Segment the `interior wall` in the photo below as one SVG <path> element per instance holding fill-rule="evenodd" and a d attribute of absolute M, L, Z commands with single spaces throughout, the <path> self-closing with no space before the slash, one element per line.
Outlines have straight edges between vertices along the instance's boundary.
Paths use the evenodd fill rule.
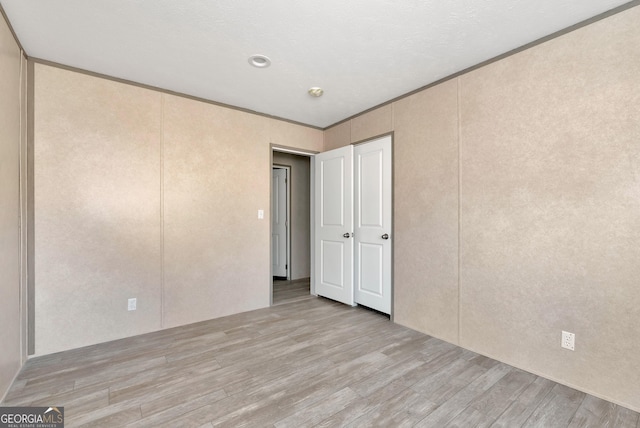
<path fill-rule="evenodd" d="M 36 63 L 35 68 L 34 152 L 35 242 L 35 354 L 45 354 L 161 329 L 161 196 L 160 192 L 161 146 L 161 94 L 148 90 Z M 126 305 L 129 298 L 137 298 L 137 310 L 129 312 Z"/>
<path fill-rule="evenodd" d="M 268 120 L 262 117 L 173 96 L 165 96 L 164 119 L 164 258 L 165 315 L 167 326 L 174 326 L 269 306 L 269 252 L 270 222 L 257 218 L 257 209 L 263 209 L 269 213 L 269 181 L 264 178 L 270 177 L 269 147 L 259 140 L 267 133 Z"/>
<path fill-rule="evenodd" d="M 457 82 L 452 80 L 398 101 L 394 106 L 394 254 L 394 321 L 453 343 L 458 343 L 458 145 Z"/>
<path fill-rule="evenodd" d="M 640 7 L 635 7 L 393 103 L 384 122 L 373 111 L 325 131 L 325 149 L 339 147 L 379 133 L 377 123 L 390 123 L 394 134 L 394 288 L 394 321 L 639 411 L 640 408 L 640 340 L 636 340 L 640 315 L 640 262 L 640 144 L 640 121 L 636 120 L 640 105 L 640 26 Z M 561 329 L 576 333 L 575 352 L 560 348 Z M 369 132 L 360 124 L 370 122 Z"/>
<path fill-rule="evenodd" d="M 351 143 L 360 142 L 367 139 L 389 133 L 393 128 L 393 104 L 389 104 L 368 112 L 349 121 L 350 128 L 349 133 Z"/>
<path fill-rule="evenodd" d="M 310 230 L 310 157 L 278 152 L 273 152 L 273 163 L 291 167 L 290 191 L 291 206 L 290 210 L 291 246 L 290 255 L 291 280 L 310 278 Z"/>
<path fill-rule="evenodd" d="M 45 354 L 254 309 L 269 306 L 269 215 L 262 221 L 257 219 L 257 209 L 268 211 L 271 144 L 320 151 L 324 135 L 318 130 L 38 63 L 35 67 L 35 106 L 34 141 L 36 354 Z M 127 311 L 127 298 L 137 298 L 137 311 Z"/>
<path fill-rule="evenodd" d="M 324 131 L 324 150 L 326 151 L 345 146 L 350 144 L 353 142 L 351 138 L 351 124 L 352 120 L 350 120 L 337 125 L 332 127 Z"/>
<path fill-rule="evenodd" d="M 640 316 L 640 215 L 640 84 L 640 6 L 460 77 L 461 156 L 462 172 L 461 188 L 460 341 L 463 346 L 610 398 L 636 410 L 640 409 L 640 344 L 638 327 Z M 576 334 L 575 353 L 559 347 L 562 329 Z"/>
<path fill-rule="evenodd" d="M 22 258 L 24 251 L 24 228 L 22 222 L 24 208 L 21 196 L 21 190 L 25 161 L 23 154 L 25 143 L 21 125 L 26 123 L 24 91 L 26 87 L 24 77 L 25 68 L 20 49 L 4 19 L 0 15 L 0 95 L 0 172 L 0 342 L 2 349 L 0 353 L 0 399 L 4 396 L 15 376 L 21 367 L 25 357 L 25 314 L 23 310 L 26 290 L 26 279 L 23 274 L 26 267 Z"/>

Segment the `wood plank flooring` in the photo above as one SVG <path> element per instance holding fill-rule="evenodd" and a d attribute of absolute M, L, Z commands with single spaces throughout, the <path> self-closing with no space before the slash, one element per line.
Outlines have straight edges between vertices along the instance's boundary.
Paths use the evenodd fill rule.
<path fill-rule="evenodd" d="M 65 406 L 66 426 L 131 427 L 386 427 L 640 427 L 640 414 L 392 323 L 383 315 L 361 308 L 353 308 L 320 298 L 311 297 L 300 301 L 177 328 L 37 358 L 28 361 L 10 391 L 4 405 Z"/>
<path fill-rule="evenodd" d="M 293 281 L 277 280 L 273 280 L 273 304 L 276 305 L 310 298 L 310 278 L 303 278 L 305 279 L 291 280 Z"/>

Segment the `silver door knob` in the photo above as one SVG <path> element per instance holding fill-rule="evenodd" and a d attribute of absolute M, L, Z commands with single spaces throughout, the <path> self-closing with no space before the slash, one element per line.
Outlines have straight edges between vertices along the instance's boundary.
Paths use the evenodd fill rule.
<path fill-rule="evenodd" d="M 384 234 L 380 237 L 385 240 L 389 239 L 389 235 L 385 233 L 386 234 Z"/>
<path fill-rule="evenodd" d="M 344 233 L 343 236 L 344 238 L 348 238 L 350 237 L 350 233 Z"/>

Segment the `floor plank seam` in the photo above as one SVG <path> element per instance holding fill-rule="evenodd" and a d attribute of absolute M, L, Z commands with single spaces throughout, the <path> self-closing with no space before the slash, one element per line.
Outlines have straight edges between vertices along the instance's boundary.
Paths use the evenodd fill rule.
<path fill-rule="evenodd" d="M 326 299 L 308 298 L 300 301 L 63 353 L 28 362 L 7 395 L 7 402 L 39 405 L 62 404 L 69 416 L 69 427 L 83 425 L 147 427 L 178 426 L 404 426 L 547 426 L 551 427 L 608 426 L 640 428 L 640 414 L 398 325 L 370 311 L 342 306 Z"/>

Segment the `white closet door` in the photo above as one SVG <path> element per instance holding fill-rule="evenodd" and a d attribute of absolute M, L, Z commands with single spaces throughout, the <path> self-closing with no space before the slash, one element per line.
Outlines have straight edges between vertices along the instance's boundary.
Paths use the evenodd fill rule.
<path fill-rule="evenodd" d="M 345 147 L 315 155 L 315 289 L 317 294 L 349 305 L 354 305 L 353 270 L 353 158 L 353 146 Z"/>
<path fill-rule="evenodd" d="M 392 159 L 391 136 L 375 140 L 354 147 L 355 227 L 355 255 L 354 259 L 355 279 L 355 302 L 387 314 L 391 312 L 392 275 L 391 277 L 392 249 L 392 183 L 391 179 L 392 169 Z"/>

